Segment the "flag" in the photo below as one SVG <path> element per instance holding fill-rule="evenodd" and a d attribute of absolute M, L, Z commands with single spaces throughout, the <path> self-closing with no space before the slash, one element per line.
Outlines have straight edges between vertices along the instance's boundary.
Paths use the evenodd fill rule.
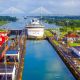
<path fill-rule="evenodd" d="M 5 37 L 1 36 L 0 37 L 0 48 L 3 44 L 4 42 L 5 44 Z"/>

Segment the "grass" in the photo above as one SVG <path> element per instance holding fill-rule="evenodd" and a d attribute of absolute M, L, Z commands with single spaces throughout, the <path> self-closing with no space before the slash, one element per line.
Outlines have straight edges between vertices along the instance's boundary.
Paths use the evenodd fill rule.
<path fill-rule="evenodd" d="M 0 26 L 1 26 L 8 23 L 7 21 L 0 21 Z M 5 32 L 7 30 L 4 30 L 0 29 L 0 32 Z"/>
<path fill-rule="evenodd" d="M 80 46 L 80 43 L 69 43 L 69 45 L 73 47 L 78 46 Z"/>
<path fill-rule="evenodd" d="M 7 21 L 0 21 L 0 26 L 1 26 L 8 23 Z"/>
<path fill-rule="evenodd" d="M 5 32 L 7 30 L 4 30 L 0 29 L 0 32 Z"/>
<path fill-rule="evenodd" d="M 53 37 L 54 35 L 49 31 L 51 30 L 45 30 L 45 35 L 48 37 Z M 53 43 L 57 45 L 59 45 L 58 41 L 54 40 L 53 39 Z"/>
<path fill-rule="evenodd" d="M 73 28 L 72 30 L 71 26 L 66 27 L 68 26 L 63 27 L 63 28 L 68 30 L 65 31 L 70 32 L 68 31 L 73 31 Z M 74 30 L 75 31 L 80 30 L 80 27 L 76 27 L 75 25 Z"/>
<path fill-rule="evenodd" d="M 68 30 L 64 31 L 61 31 L 60 37 L 63 38 L 67 33 L 68 35 L 68 31 L 69 32 L 75 32 L 80 31 L 80 27 L 74 27 L 74 30 L 74 31 L 73 30 L 73 29 L 70 28 L 72 27 L 67 27 L 66 29 Z M 66 28 L 64 28 L 64 29 L 65 29 Z"/>
<path fill-rule="evenodd" d="M 68 33 L 66 32 L 62 32 L 61 31 L 60 38 L 62 38 Z"/>
<path fill-rule="evenodd" d="M 45 30 L 45 35 L 48 37 L 52 37 L 53 35 L 49 30 Z"/>
<path fill-rule="evenodd" d="M 57 45 L 59 45 L 58 41 L 54 40 L 53 39 L 53 43 Z"/>

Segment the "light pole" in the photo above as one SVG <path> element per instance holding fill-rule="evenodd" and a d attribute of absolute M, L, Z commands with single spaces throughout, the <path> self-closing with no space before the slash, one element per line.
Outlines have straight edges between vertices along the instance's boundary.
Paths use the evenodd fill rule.
<path fill-rule="evenodd" d="M 5 51 L 4 59 L 5 71 L 5 80 L 7 80 L 7 64 L 6 57 L 6 53 Z M 8 28 L 6 27 L 3 29 L 6 30 Z M 5 50 L 6 48 L 6 41 L 5 43 Z"/>
<path fill-rule="evenodd" d="M 69 22 L 69 20 L 66 21 L 67 24 L 66 29 L 68 35 L 68 29 L 67 29 Z M 66 45 L 68 48 L 68 37 L 66 35 L 67 38 Z"/>
<path fill-rule="evenodd" d="M 19 29 L 18 31 L 18 50 L 20 50 L 20 44 L 19 46 L 20 40 Z"/>

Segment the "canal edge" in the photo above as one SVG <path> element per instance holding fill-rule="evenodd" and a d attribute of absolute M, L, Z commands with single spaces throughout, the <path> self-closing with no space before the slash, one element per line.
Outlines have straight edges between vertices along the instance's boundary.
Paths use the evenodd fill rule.
<path fill-rule="evenodd" d="M 17 80 L 22 80 L 23 71 L 24 67 L 24 57 L 26 50 L 26 42 L 27 40 L 25 35 L 24 40 L 24 42 L 23 49 L 21 49 L 21 53 L 20 51 L 21 57 L 19 65 L 18 74 L 17 73 L 18 77 L 17 75 Z"/>
<path fill-rule="evenodd" d="M 61 55 L 63 54 L 57 49 L 56 44 L 53 43 L 49 38 L 48 36 L 47 38 L 46 38 L 48 42 L 53 46 L 51 47 L 55 47 L 54 48 L 57 52 L 60 57 L 64 63 L 68 68 L 71 73 L 72 73 L 76 80 L 80 80 L 80 77 L 75 71 L 72 67 L 72 65 L 70 65 L 67 61 L 67 59 L 63 56 L 65 55 Z"/>

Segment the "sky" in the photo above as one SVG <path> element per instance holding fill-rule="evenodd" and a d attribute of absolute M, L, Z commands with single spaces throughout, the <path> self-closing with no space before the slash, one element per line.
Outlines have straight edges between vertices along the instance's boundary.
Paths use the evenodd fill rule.
<path fill-rule="evenodd" d="M 46 14 L 61 15 L 80 15 L 80 0 L 0 0 L 0 14 L 8 14 L 6 13 L 10 14 L 11 12 L 16 14 L 16 13 L 20 14 L 19 13 L 28 15 L 31 14 L 36 14 L 36 15 L 40 13 L 40 9 L 42 9 L 42 13 Z"/>

